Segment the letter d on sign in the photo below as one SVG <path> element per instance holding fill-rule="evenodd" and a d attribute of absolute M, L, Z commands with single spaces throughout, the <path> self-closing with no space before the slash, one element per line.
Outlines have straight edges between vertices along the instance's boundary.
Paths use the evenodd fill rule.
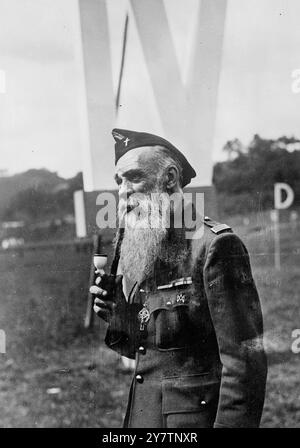
<path fill-rule="evenodd" d="M 286 209 L 291 206 L 294 200 L 294 193 L 292 189 L 288 184 L 284 183 L 275 183 L 274 188 L 274 205 L 275 209 Z M 286 198 L 283 202 L 282 197 L 282 191 L 285 191 L 286 194 Z"/>

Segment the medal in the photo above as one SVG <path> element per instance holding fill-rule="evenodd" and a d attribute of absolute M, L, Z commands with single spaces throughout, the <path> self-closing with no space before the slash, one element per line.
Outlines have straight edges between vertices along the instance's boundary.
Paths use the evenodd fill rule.
<path fill-rule="evenodd" d="M 186 297 L 184 293 L 180 293 L 178 294 L 177 294 L 176 298 L 176 302 L 179 303 L 185 303 L 186 299 Z"/>
<path fill-rule="evenodd" d="M 149 321 L 150 317 L 150 313 L 148 309 L 144 303 L 144 307 L 140 310 L 138 314 L 138 318 L 140 322 L 140 331 L 143 331 L 146 323 Z"/>

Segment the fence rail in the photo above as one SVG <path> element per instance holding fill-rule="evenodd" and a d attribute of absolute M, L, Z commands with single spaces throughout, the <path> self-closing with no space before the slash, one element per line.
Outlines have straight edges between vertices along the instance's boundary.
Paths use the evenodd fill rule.
<path fill-rule="evenodd" d="M 44 242 L 46 241 L 31 243 L 26 243 L 19 246 L 11 247 L 4 249 L 0 247 L 0 254 L 5 254 L 9 252 L 19 252 L 23 253 L 26 251 L 42 250 L 57 249 L 74 246 L 76 250 L 83 250 L 92 249 L 93 245 L 93 238 L 81 238 L 83 239 L 61 240 Z"/>

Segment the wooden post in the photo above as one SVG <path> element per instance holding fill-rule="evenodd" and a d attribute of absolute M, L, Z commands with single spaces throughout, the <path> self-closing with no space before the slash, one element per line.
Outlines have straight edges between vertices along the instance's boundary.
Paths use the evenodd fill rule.
<path fill-rule="evenodd" d="M 0 353 L 5 354 L 6 352 L 6 334 L 4 330 L 0 329 Z"/>
<path fill-rule="evenodd" d="M 279 214 L 279 210 L 276 209 L 276 210 L 271 211 L 273 212 L 274 226 L 274 246 L 275 250 L 274 254 L 275 268 L 276 270 L 280 271 L 281 267 L 280 247 L 280 231 Z"/>
<path fill-rule="evenodd" d="M 281 265 L 280 264 L 280 238 L 279 217 L 279 210 L 275 209 L 271 210 L 270 214 L 271 222 L 273 223 L 274 241 L 274 260 L 275 268 L 276 270 L 280 270 Z"/>

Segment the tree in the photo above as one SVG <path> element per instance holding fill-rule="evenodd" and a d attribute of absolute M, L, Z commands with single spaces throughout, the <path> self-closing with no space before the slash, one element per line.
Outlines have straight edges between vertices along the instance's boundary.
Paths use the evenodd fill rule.
<path fill-rule="evenodd" d="M 223 150 L 224 151 L 227 153 L 228 160 L 232 160 L 234 157 L 238 157 L 243 151 L 243 146 L 239 139 L 235 138 L 237 139 L 226 141 L 228 142 L 224 145 Z"/>

